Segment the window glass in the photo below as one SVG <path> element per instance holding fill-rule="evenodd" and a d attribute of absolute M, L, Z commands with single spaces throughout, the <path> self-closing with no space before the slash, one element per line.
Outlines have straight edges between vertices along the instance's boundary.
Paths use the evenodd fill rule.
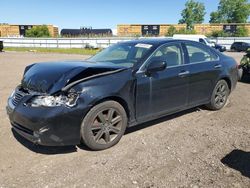
<path fill-rule="evenodd" d="M 131 67 L 139 62 L 149 54 L 150 50 L 153 45 L 149 44 L 139 43 L 132 44 L 128 43 L 118 43 L 107 48 L 88 59 L 89 62 L 105 62 L 109 64 L 111 63 L 116 64 L 123 65 L 121 66 Z"/>
<path fill-rule="evenodd" d="M 181 47 L 180 49 L 179 45 L 167 45 L 162 47 L 155 52 L 154 53 L 151 60 L 153 59 L 157 60 L 164 61 L 166 62 L 168 67 L 180 65 L 182 64 L 182 58 Z"/>
<path fill-rule="evenodd" d="M 214 54 L 208 49 L 207 49 L 197 46 L 190 44 L 186 44 L 186 46 L 187 48 L 190 61 L 190 63 L 196 63 L 208 61 L 212 61 L 217 60 L 218 57 Z"/>
<path fill-rule="evenodd" d="M 143 48 L 138 48 L 135 56 L 136 59 L 139 59 L 143 57 L 147 51 L 147 49 Z"/>
<path fill-rule="evenodd" d="M 200 42 L 204 44 L 206 44 L 206 42 L 201 38 L 200 37 L 199 42 Z"/>
<path fill-rule="evenodd" d="M 106 57 L 101 60 L 105 61 L 119 60 L 123 60 L 127 58 L 129 50 L 130 47 L 126 48 L 120 47 L 118 48 L 117 48 L 111 51 L 110 52 Z"/>

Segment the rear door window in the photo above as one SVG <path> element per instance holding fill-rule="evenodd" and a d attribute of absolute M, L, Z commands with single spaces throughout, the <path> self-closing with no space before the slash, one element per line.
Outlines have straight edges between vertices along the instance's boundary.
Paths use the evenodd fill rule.
<path fill-rule="evenodd" d="M 209 49 L 204 47 L 189 43 L 186 44 L 186 45 L 190 62 L 190 63 L 194 63 L 207 62 L 218 60 L 218 56 Z"/>

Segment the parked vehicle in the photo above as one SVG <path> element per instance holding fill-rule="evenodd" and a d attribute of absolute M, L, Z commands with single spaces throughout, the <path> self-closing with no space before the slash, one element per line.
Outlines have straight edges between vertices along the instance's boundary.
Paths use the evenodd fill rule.
<path fill-rule="evenodd" d="M 186 35 L 180 34 L 176 34 L 172 36 L 174 37 L 172 38 L 177 39 L 190 40 L 202 43 L 208 46 L 212 47 L 221 52 L 222 52 L 226 51 L 226 47 L 215 43 L 216 42 L 211 41 L 204 35 Z"/>
<path fill-rule="evenodd" d="M 3 48 L 3 41 L 0 41 L 0 52 L 2 52 Z"/>
<path fill-rule="evenodd" d="M 250 43 L 242 42 L 234 42 L 231 46 L 231 50 L 234 51 L 238 51 L 239 52 L 243 51 L 247 51 L 248 48 L 250 48 Z"/>
<path fill-rule="evenodd" d="M 238 65 L 238 70 L 239 80 L 245 80 L 243 79 L 247 77 L 245 76 L 250 76 L 250 47 L 247 51 L 247 52 L 243 57 L 241 60 L 239 67 Z"/>
<path fill-rule="evenodd" d="M 226 51 L 226 47 L 215 43 L 214 48 L 219 51 L 221 52 L 225 52 Z"/>
<path fill-rule="evenodd" d="M 210 41 L 205 35 L 190 35 L 186 34 L 188 35 L 184 34 L 174 34 L 173 37 L 173 39 L 177 39 L 188 40 L 199 42 L 211 47 L 215 47 L 215 43 Z"/>
<path fill-rule="evenodd" d="M 235 88 L 238 76 L 237 65 L 234 59 L 224 55 L 212 48 L 194 41 L 158 39 L 130 41 L 116 44 L 106 49 L 87 60 L 78 62 L 36 63 L 26 67 L 21 83 L 10 96 L 8 100 L 7 111 L 13 129 L 28 140 L 41 145 L 70 145 L 77 144 L 81 141 L 94 150 L 100 150 L 108 148 L 118 143 L 127 128 L 151 120 L 197 106 L 205 104 L 210 110 L 218 110 L 224 107 L 229 95 Z"/>

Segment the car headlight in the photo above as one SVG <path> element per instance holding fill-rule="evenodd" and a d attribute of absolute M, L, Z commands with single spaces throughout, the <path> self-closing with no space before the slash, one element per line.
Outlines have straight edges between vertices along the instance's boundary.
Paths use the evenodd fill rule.
<path fill-rule="evenodd" d="M 76 102 L 78 98 L 78 94 L 72 93 L 68 95 L 49 96 L 37 96 L 32 99 L 30 103 L 30 106 L 35 107 L 42 107 L 40 106 L 47 107 L 52 107 L 61 106 L 63 105 L 67 107 L 72 107 L 76 105 Z"/>

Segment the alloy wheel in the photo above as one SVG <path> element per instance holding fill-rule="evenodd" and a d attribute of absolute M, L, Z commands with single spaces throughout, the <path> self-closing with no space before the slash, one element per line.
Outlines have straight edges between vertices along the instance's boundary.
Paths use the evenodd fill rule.
<path fill-rule="evenodd" d="M 99 144 L 107 144 L 113 141 L 120 133 L 122 129 L 122 116 L 118 111 L 113 108 L 109 108 L 99 112 L 94 119 L 94 120 L 91 126 L 91 129 L 95 142 Z"/>
<path fill-rule="evenodd" d="M 215 102 L 216 106 L 218 106 L 219 107 L 224 105 L 227 99 L 227 89 L 225 84 L 221 83 L 220 86 L 219 84 L 216 90 L 215 97 Z"/>

